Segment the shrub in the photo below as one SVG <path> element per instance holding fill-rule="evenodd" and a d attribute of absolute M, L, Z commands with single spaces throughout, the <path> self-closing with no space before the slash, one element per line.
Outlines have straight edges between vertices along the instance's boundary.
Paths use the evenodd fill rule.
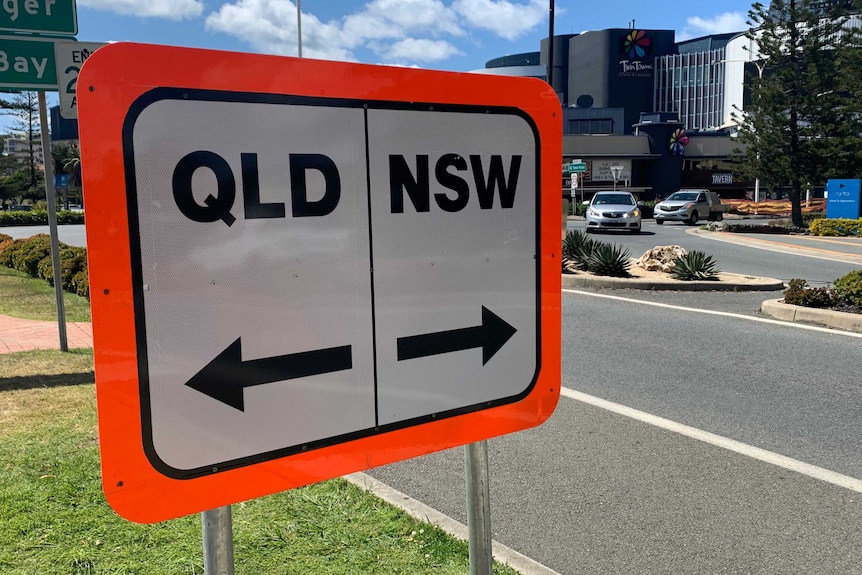
<path fill-rule="evenodd" d="M 48 225 L 48 215 L 46 210 L 38 208 L 30 211 L 18 211 L 4 212 L 0 211 L 0 226 L 33 225 Z M 58 210 L 57 215 L 58 224 L 84 224 L 84 213 L 75 211 Z"/>
<path fill-rule="evenodd" d="M 834 281 L 834 291 L 839 299 L 848 305 L 862 307 L 862 268 L 851 272 Z"/>
<path fill-rule="evenodd" d="M 631 265 L 631 257 L 629 251 L 620 246 L 608 244 L 601 242 L 596 242 L 588 258 L 588 271 L 597 275 L 603 276 L 620 277 L 630 277 L 629 269 Z"/>
<path fill-rule="evenodd" d="M 51 254 L 50 237 L 45 234 L 39 234 L 25 239 L 13 240 L 7 236 L 0 234 L 0 265 L 17 269 L 32 276 L 44 279 L 53 286 L 53 263 Z M 61 276 L 64 290 L 80 295 L 85 298 L 89 297 L 86 248 L 74 247 L 60 243 Z"/>
<path fill-rule="evenodd" d="M 86 299 L 89 300 L 90 293 L 89 288 L 88 272 L 86 268 L 74 274 L 71 282 L 72 290 L 69 290 Z"/>
<path fill-rule="evenodd" d="M 853 236 L 862 237 L 862 218 L 854 220 L 853 219 L 831 218 L 833 219 L 821 218 L 813 221 L 809 227 L 809 233 L 821 236 Z"/>
<path fill-rule="evenodd" d="M 38 277 L 38 265 L 45 257 L 50 255 L 51 248 L 50 237 L 45 234 L 39 234 L 29 238 L 15 242 L 9 248 L 12 252 L 12 267 L 34 277 Z"/>
<path fill-rule="evenodd" d="M 808 286 L 807 281 L 802 279 L 791 279 L 784 293 L 784 299 L 785 303 L 804 307 L 821 308 L 830 308 L 834 306 L 838 303 L 838 299 L 832 289 L 825 287 L 813 288 Z"/>
<path fill-rule="evenodd" d="M 670 273 L 673 278 L 684 281 L 707 280 L 712 281 L 716 281 L 720 272 L 716 263 L 712 257 L 703 252 L 694 250 L 684 255 L 677 257 L 674 261 Z"/>
<path fill-rule="evenodd" d="M 72 278 L 80 271 L 86 268 L 87 263 L 86 258 L 86 249 L 79 247 L 66 246 L 60 249 L 61 275 L 61 280 L 64 289 L 71 292 L 75 291 L 72 287 Z M 38 277 L 43 279 L 51 285 L 54 284 L 53 260 L 50 254 L 38 263 Z"/>
<path fill-rule="evenodd" d="M 562 253 L 564 260 L 569 263 L 577 269 L 583 271 L 588 271 L 589 267 L 589 256 L 592 252 L 597 242 L 584 232 L 580 230 L 573 230 L 567 232 L 565 239 L 563 240 Z"/>

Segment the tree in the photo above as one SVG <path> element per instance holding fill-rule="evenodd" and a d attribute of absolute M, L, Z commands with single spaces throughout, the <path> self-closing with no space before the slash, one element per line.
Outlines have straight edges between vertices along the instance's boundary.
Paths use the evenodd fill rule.
<path fill-rule="evenodd" d="M 860 0 L 835 1 L 813 0 L 772 0 L 768 7 L 758 2 L 749 11 L 750 38 L 758 52 L 751 55 L 762 73 L 751 79 L 751 100 L 740 117 L 739 140 L 748 146 L 741 172 L 755 175 L 771 183 L 790 187 L 793 225 L 802 226 L 801 198 L 803 189 L 837 175 L 858 174 L 862 166 L 862 127 L 859 113 L 860 85 L 860 31 L 849 26 L 849 12 Z"/>
<path fill-rule="evenodd" d="M 12 116 L 13 120 L 12 130 L 14 135 L 24 138 L 28 145 L 27 168 L 29 175 L 30 188 L 37 187 L 40 177 L 39 170 L 42 160 L 39 156 L 38 150 L 40 144 L 41 130 L 39 113 L 38 92 L 21 92 L 11 95 L 11 98 L 0 98 L 0 110 L 5 115 Z"/>

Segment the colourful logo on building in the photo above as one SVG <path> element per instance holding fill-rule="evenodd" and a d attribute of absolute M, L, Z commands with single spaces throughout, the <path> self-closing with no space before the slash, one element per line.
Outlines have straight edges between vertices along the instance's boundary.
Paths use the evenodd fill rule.
<path fill-rule="evenodd" d="M 631 30 L 624 40 L 624 52 L 630 59 L 641 58 L 645 57 L 649 48 L 651 45 L 651 39 L 647 36 L 645 31 L 641 30 Z"/>
<path fill-rule="evenodd" d="M 684 155 L 685 150 L 685 146 L 689 143 L 689 139 L 684 129 L 682 128 L 675 130 L 671 136 L 669 148 L 672 154 L 678 156 Z"/>

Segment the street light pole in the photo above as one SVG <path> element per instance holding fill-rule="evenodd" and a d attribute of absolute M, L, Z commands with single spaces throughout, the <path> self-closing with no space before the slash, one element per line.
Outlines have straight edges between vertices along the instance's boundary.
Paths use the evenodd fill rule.
<path fill-rule="evenodd" d="M 298 57 L 301 58 L 302 56 L 302 49 L 301 26 L 301 0 L 296 0 L 297 16 L 297 37 L 298 53 Z"/>
<path fill-rule="evenodd" d="M 762 77 L 765 66 L 755 60 L 749 60 L 749 62 L 755 65 L 758 71 L 758 90 L 760 89 L 760 85 L 762 82 Z M 759 204 L 760 198 L 760 180 L 758 174 L 755 179 L 754 202 Z M 758 145 L 758 150 L 756 156 L 758 167 L 758 173 L 759 171 L 760 152 Z M 757 137 L 759 145 L 759 134 Z"/>

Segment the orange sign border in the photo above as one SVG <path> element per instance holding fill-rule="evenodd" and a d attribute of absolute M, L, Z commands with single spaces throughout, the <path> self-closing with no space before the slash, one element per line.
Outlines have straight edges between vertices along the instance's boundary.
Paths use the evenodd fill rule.
<path fill-rule="evenodd" d="M 110 505 L 123 517 L 137 522 L 152 523 L 222 506 L 539 425 L 552 415 L 560 395 L 561 295 L 558 167 L 562 153 L 562 115 L 558 97 L 546 83 L 533 79 L 385 67 L 305 59 L 118 42 L 101 48 L 85 62 L 78 81 L 79 124 L 87 221 L 87 235 L 103 488 Z M 124 123 L 133 103 L 145 92 L 162 87 L 202 90 L 386 101 L 445 103 L 449 105 L 508 107 L 523 111 L 536 125 L 540 140 L 542 190 L 539 219 L 539 277 L 540 325 L 539 375 L 532 390 L 517 402 L 467 413 L 191 479 L 173 479 L 156 470 L 144 452 L 131 264 L 131 252 L 122 136 Z"/>

